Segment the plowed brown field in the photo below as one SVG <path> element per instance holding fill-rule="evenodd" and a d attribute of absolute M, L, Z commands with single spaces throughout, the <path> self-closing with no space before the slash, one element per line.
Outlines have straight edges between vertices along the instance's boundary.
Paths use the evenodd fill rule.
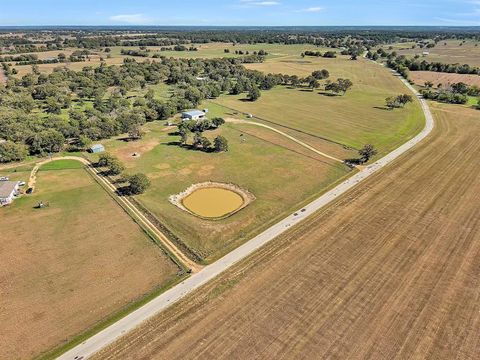
<path fill-rule="evenodd" d="M 401 359 L 420 358 L 443 359 L 474 359 L 480 352 L 480 186 L 480 122 L 476 111 L 463 107 L 448 105 L 434 105 L 437 126 L 429 139 L 391 166 L 369 179 L 333 205 L 309 219 L 218 279 L 117 342 L 96 357 L 103 359 L 180 359 L 203 358 L 219 359 L 258 358 Z"/>

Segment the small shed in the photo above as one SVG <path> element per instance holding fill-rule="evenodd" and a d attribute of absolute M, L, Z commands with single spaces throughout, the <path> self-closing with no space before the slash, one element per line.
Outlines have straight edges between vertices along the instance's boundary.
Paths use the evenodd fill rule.
<path fill-rule="evenodd" d="M 105 147 L 101 144 L 95 144 L 90 147 L 90 152 L 93 153 L 100 153 L 105 151 Z"/>

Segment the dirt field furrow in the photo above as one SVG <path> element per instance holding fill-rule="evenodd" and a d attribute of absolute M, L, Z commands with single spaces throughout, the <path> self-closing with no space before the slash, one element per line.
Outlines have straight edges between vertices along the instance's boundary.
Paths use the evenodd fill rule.
<path fill-rule="evenodd" d="M 480 351 L 480 160 L 480 124 L 477 111 L 464 107 L 434 104 L 436 127 L 430 138 L 397 162 L 371 178 L 328 208 L 307 220 L 244 262 L 96 355 L 96 359 L 196 359 L 201 358 L 232 359 L 251 358 L 395 359 L 418 358 L 447 359 L 474 359 Z"/>

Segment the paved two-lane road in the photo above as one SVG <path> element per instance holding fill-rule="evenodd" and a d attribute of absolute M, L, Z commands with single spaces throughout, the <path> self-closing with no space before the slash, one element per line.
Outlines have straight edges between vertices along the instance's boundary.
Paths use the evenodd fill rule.
<path fill-rule="evenodd" d="M 148 303 L 59 357 L 63 360 L 75 360 L 87 358 L 138 326 L 146 320 L 157 314 L 185 296 L 206 283 L 251 254 L 304 219 L 330 203 L 349 190 L 412 148 L 430 134 L 434 126 L 433 118 L 427 103 L 421 98 L 413 87 L 404 80 L 402 80 L 409 89 L 418 96 L 426 119 L 425 128 L 416 136 L 400 147 L 374 163 L 366 167 L 350 178 L 318 198 L 301 210 L 284 219 L 214 263 L 206 267 L 183 282 L 162 294 Z"/>

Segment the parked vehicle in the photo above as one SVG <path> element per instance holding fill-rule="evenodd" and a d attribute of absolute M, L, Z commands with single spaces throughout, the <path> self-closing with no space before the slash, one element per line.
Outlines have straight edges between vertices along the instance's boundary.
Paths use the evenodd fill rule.
<path fill-rule="evenodd" d="M 0 176 L 0 181 L 9 181 L 9 178 L 7 177 L 2 176 L 1 178 Z"/>

